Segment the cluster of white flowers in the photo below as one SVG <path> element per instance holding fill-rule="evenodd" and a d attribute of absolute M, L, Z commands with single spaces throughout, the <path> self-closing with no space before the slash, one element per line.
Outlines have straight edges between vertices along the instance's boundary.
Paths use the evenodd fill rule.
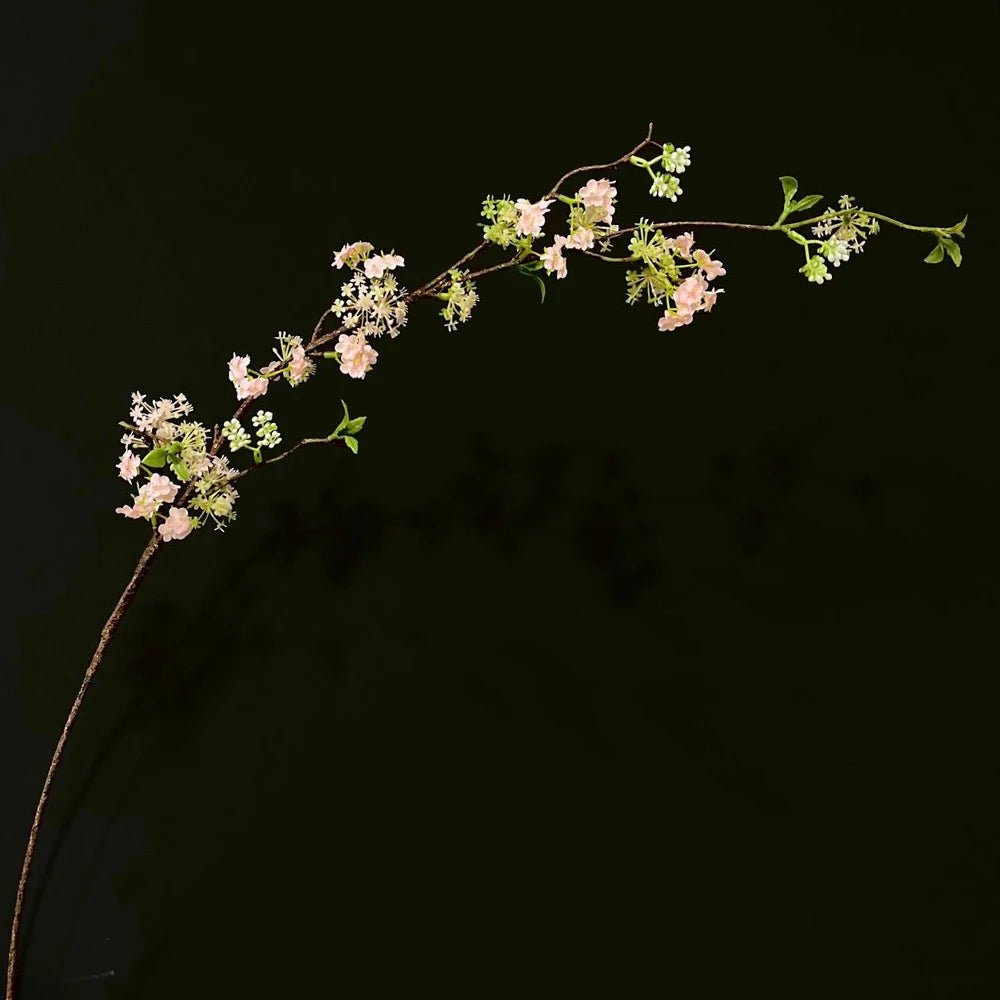
<path fill-rule="evenodd" d="M 280 444 L 282 439 L 276 424 L 273 420 L 273 412 L 261 410 L 251 419 L 256 431 L 259 447 L 273 448 Z"/>
<path fill-rule="evenodd" d="M 683 173 L 691 163 L 690 146 L 676 147 L 670 143 L 662 147 L 661 155 L 650 161 L 634 155 L 631 159 L 632 163 L 646 170 L 652 181 L 649 193 L 655 197 L 662 197 L 674 202 L 683 193 L 678 178 L 674 175 Z M 658 163 L 664 172 L 653 169 Z"/>
<path fill-rule="evenodd" d="M 868 238 L 879 233 L 879 222 L 854 204 L 854 197 L 844 194 L 839 200 L 840 213 L 823 220 L 812 227 L 813 234 L 822 240 L 819 253 L 836 267 L 848 259 L 850 255 L 863 252 Z"/>
<path fill-rule="evenodd" d="M 407 321 L 408 309 L 405 301 L 406 291 L 398 282 L 392 271 L 405 264 L 404 258 L 393 253 L 370 256 L 371 244 L 357 243 L 344 247 L 336 257 L 333 266 L 339 267 L 350 266 L 355 274 L 341 285 L 341 295 L 331 305 L 330 310 L 347 328 L 367 338 L 387 334 L 394 338 Z"/>
<path fill-rule="evenodd" d="M 171 442 L 179 433 L 179 426 L 175 421 L 191 413 L 193 408 L 183 393 L 178 394 L 171 399 L 163 398 L 156 400 L 151 403 L 146 401 L 146 396 L 138 391 L 132 394 L 131 401 L 130 417 L 137 430 L 160 442 Z"/>

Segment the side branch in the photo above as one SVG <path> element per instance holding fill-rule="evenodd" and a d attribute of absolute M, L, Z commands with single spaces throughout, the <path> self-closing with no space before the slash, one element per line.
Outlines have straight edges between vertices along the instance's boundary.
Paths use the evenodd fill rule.
<path fill-rule="evenodd" d="M 304 438 L 285 451 L 273 457 L 242 470 L 230 479 L 229 482 L 234 482 L 245 477 L 255 470 L 274 464 L 288 457 L 303 446 L 314 444 L 325 444 L 337 447 L 346 447 L 342 438 L 325 437 L 327 438 Z"/>

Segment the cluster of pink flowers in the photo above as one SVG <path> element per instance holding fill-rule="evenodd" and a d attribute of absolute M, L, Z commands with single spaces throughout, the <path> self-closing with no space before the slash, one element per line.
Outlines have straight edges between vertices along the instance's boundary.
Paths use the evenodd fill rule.
<path fill-rule="evenodd" d="M 165 542 L 182 539 L 188 536 L 193 529 L 194 523 L 189 516 L 186 508 L 171 507 L 169 514 L 157 529 Z"/>
<path fill-rule="evenodd" d="M 364 268 L 366 277 L 370 279 L 375 278 L 381 278 L 386 270 L 392 270 L 405 264 L 405 259 L 401 256 L 390 253 L 382 253 L 369 258 L 364 261 Z"/>
<path fill-rule="evenodd" d="M 262 369 L 260 377 L 249 377 L 248 370 L 250 360 L 249 356 L 239 356 L 234 353 L 228 364 L 229 368 L 229 378 L 235 387 L 238 400 L 259 398 L 268 392 L 269 380 L 263 376 L 278 368 L 279 362 L 274 362 Z"/>
<path fill-rule="evenodd" d="M 698 271 L 681 282 L 672 294 L 675 308 L 666 310 L 658 322 L 660 331 L 669 331 L 691 323 L 695 312 L 700 311 L 710 312 L 722 290 L 709 288 L 708 282 L 727 273 L 721 261 L 712 259 L 710 254 L 700 249 L 693 250 L 694 236 L 691 232 L 666 240 L 667 245 L 677 251 L 681 257 L 692 261 Z"/>
<path fill-rule="evenodd" d="M 139 457 L 132 452 L 128 446 L 120 459 L 117 467 L 119 471 L 119 477 L 128 482 L 132 481 L 138 473 L 141 461 Z"/>
<path fill-rule="evenodd" d="M 579 228 L 567 239 L 565 244 L 568 249 L 575 249 L 588 250 L 593 247 L 595 240 L 595 235 L 593 230 L 589 228 Z"/>
<path fill-rule="evenodd" d="M 161 503 L 165 502 L 170 503 L 175 499 L 179 487 L 167 477 L 159 474 L 153 474 L 148 482 L 140 487 L 137 495 L 134 499 L 134 506 L 125 506 L 116 508 L 116 512 L 131 518 L 149 518 L 158 508 Z"/>
<path fill-rule="evenodd" d="M 148 482 L 141 486 L 133 500 L 133 504 L 116 508 L 116 512 L 132 519 L 149 519 L 157 513 L 161 504 L 174 502 L 180 487 L 165 476 L 158 474 L 153 474 Z M 186 508 L 171 507 L 167 516 L 157 529 L 165 541 L 186 538 L 197 524 L 189 516 Z"/>
<path fill-rule="evenodd" d="M 377 362 L 378 354 L 366 341 L 363 334 L 359 333 L 354 335 L 342 334 L 338 337 L 337 348 L 341 360 L 340 371 L 354 378 L 364 378 L 366 373 Z"/>
<path fill-rule="evenodd" d="M 590 178 L 584 186 L 577 191 L 576 197 L 581 200 L 585 207 L 596 210 L 592 213 L 593 222 L 611 222 L 615 211 L 614 200 L 617 195 L 617 190 L 610 180 L 606 179 L 596 180 Z"/>
<path fill-rule="evenodd" d="M 544 217 L 553 201 L 544 199 L 536 203 L 532 203 L 521 197 L 514 204 L 520 214 L 516 227 L 516 233 L 520 236 L 529 235 L 533 237 L 540 236 L 544 222 Z"/>
<path fill-rule="evenodd" d="M 541 255 L 541 260 L 546 272 L 550 274 L 555 273 L 558 279 L 566 278 L 567 266 L 562 252 L 564 247 L 568 245 L 567 237 L 556 235 L 552 246 L 545 249 Z"/>
<path fill-rule="evenodd" d="M 289 366 L 289 379 L 293 385 L 299 383 L 309 376 L 313 367 L 312 363 L 306 356 L 305 347 L 300 343 L 293 347 L 290 353 Z"/>
<path fill-rule="evenodd" d="M 576 193 L 578 204 L 570 211 L 570 236 L 556 235 L 553 239 L 553 244 L 545 249 L 539 256 L 542 264 L 548 274 L 554 274 L 558 280 L 567 276 L 567 268 L 564 250 L 590 250 L 598 237 L 598 227 L 605 226 L 599 231 L 604 234 L 618 230 L 612 221 L 615 210 L 614 200 L 617 196 L 617 189 L 609 179 L 589 179 Z M 526 218 L 539 225 L 529 231 L 534 235 L 539 235 L 541 214 L 530 215 L 532 211 L 540 208 L 543 213 L 551 202 L 542 201 L 533 206 L 521 199 L 516 205 L 522 209 L 522 218 L 518 230 L 519 234 Z"/>

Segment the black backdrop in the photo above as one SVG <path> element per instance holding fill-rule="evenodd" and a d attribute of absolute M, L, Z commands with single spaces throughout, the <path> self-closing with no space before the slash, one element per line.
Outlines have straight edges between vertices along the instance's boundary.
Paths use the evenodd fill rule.
<path fill-rule="evenodd" d="M 207 423 L 233 410 L 224 364 L 234 350 L 262 358 L 278 329 L 306 333 L 339 285 L 328 261 L 343 242 L 363 238 L 405 254 L 412 288 L 477 242 L 478 203 L 487 193 L 539 196 L 565 168 L 619 156 L 655 121 L 658 136 L 694 148 L 678 205 L 649 200 L 639 175 L 623 177 L 620 215 L 770 221 L 780 205 L 779 174 L 797 174 L 804 192 L 852 193 L 872 209 L 922 224 L 949 225 L 970 212 L 964 267 L 923 265 L 931 238 L 888 230 L 822 288 L 804 282 L 798 247 L 766 233 L 698 232 L 729 268 L 714 314 L 662 335 L 653 309 L 625 306 L 621 273 L 577 258 L 542 306 L 531 283 L 508 273 L 483 282 L 474 322 L 450 334 L 424 302 L 363 383 L 326 371 L 300 391 L 268 395 L 288 439 L 329 430 L 344 400 L 369 417 L 359 457 L 317 448 L 246 484 L 238 519 L 226 536 L 204 531 L 162 553 L 98 675 L 58 779 L 30 892 L 23 998 L 569 995 L 790 998 L 986 996 L 996 943 L 996 351 L 992 275 L 995 3 L 898 19 L 863 10 L 742 14 L 676 6 L 513 10 L 331 8 L 325 16 L 122 0 L 61 10 L 7 8 L 3 42 L 2 282 L 5 570 L 0 910 L 9 909 L 37 787 L 99 630 L 144 542 L 143 528 L 112 513 L 129 492 L 114 471 L 130 391 L 188 394 Z"/>

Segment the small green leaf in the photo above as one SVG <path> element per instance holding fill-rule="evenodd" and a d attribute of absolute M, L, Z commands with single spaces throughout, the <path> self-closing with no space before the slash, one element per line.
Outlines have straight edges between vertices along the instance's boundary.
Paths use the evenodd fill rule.
<path fill-rule="evenodd" d="M 789 205 L 789 213 L 807 210 L 823 200 L 824 195 L 810 195 L 796 201 Z"/>
<path fill-rule="evenodd" d="M 932 264 L 941 262 L 944 258 L 944 248 L 939 242 L 929 254 L 924 258 L 924 262 Z"/>
<path fill-rule="evenodd" d="M 515 268 L 516 271 L 537 282 L 540 292 L 541 301 L 543 304 L 545 300 L 546 288 L 545 283 L 540 276 L 532 272 L 539 270 L 543 266 L 541 260 L 536 260 L 529 264 L 521 265 Z"/>
<path fill-rule="evenodd" d="M 174 441 L 166 449 L 168 456 L 172 456 L 176 455 L 180 452 L 181 448 L 180 442 Z"/>
<path fill-rule="evenodd" d="M 783 188 L 785 204 L 788 205 L 795 194 L 797 190 L 797 182 L 796 178 L 789 176 L 783 176 L 779 178 Z"/>
<path fill-rule="evenodd" d="M 344 412 L 344 416 L 334 431 L 332 436 L 334 437 L 340 434 L 341 431 L 346 428 L 351 418 L 350 418 L 347 406 L 345 402 L 341 400 L 342 405 Z"/>
<path fill-rule="evenodd" d="M 347 433 L 352 435 L 358 433 L 363 427 L 366 420 L 365 416 L 352 419 L 348 422 L 345 429 L 346 429 Z"/>
<path fill-rule="evenodd" d="M 790 239 L 799 244 L 804 246 L 808 246 L 808 239 L 794 230 L 787 230 L 786 234 Z"/>
<path fill-rule="evenodd" d="M 964 237 L 964 230 L 968 217 L 967 213 L 958 225 L 951 227 L 951 232 Z"/>
<path fill-rule="evenodd" d="M 354 454 L 358 454 L 358 443 L 355 437 L 348 435 L 343 438 L 346 445 Z"/>
<path fill-rule="evenodd" d="M 179 459 L 172 459 L 171 464 L 173 471 L 182 482 L 186 482 L 190 480 L 190 475 L 185 464 Z"/>
<path fill-rule="evenodd" d="M 166 450 L 162 447 L 151 450 L 142 460 L 142 464 L 155 468 L 164 467 L 166 460 Z"/>
<path fill-rule="evenodd" d="M 962 261 L 962 257 L 960 249 L 957 243 L 953 239 L 943 237 L 939 239 L 939 246 L 942 246 L 956 267 L 960 266 Z"/>

